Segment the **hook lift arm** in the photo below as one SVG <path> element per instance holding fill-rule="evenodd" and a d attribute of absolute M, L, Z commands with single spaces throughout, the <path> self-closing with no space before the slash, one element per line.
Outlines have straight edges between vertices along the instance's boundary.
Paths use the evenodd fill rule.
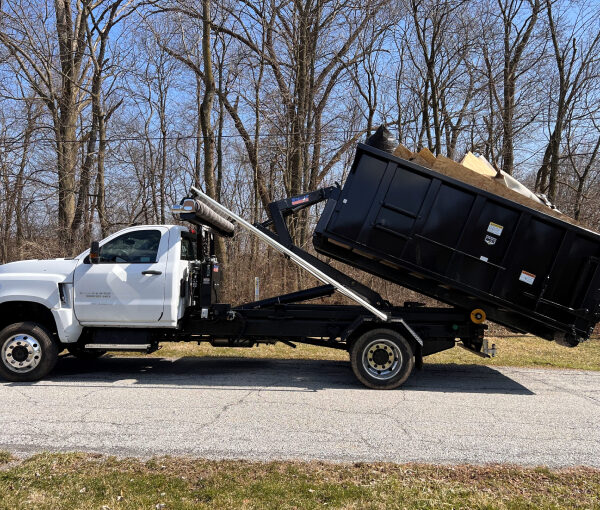
<path fill-rule="evenodd" d="M 362 306 L 381 320 L 387 322 L 390 318 L 388 315 L 369 303 L 366 299 L 348 288 L 313 265 L 265 233 L 242 218 L 238 215 L 207 195 L 199 189 L 192 186 L 190 190 L 205 204 L 210 206 L 217 212 L 226 217 L 229 217 L 250 233 L 256 236 L 275 249 L 286 256 L 295 263 L 302 268 L 324 283 L 330 284 L 339 292 Z"/>

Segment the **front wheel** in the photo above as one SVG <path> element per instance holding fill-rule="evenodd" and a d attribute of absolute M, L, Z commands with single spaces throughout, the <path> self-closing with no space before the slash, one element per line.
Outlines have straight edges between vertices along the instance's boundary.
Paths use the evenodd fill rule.
<path fill-rule="evenodd" d="M 365 386 L 374 389 L 395 389 L 404 383 L 411 373 L 414 366 L 414 352 L 408 341 L 396 331 L 389 329 L 375 329 L 362 334 L 353 344 L 350 351 L 351 364 L 355 375 Z"/>
<path fill-rule="evenodd" d="M 0 331 L 0 377 L 12 382 L 25 382 L 39 380 L 49 373 L 54 367 L 58 358 L 58 346 L 44 327 L 34 322 L 20 322 L 9 325 Z"/>

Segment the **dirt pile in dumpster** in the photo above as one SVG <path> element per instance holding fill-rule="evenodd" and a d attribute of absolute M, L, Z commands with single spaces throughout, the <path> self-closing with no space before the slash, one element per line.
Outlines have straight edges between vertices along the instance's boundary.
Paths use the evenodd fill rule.
<path fill-rule="evenodd" d="M 442 155 L 436 157 L 426 148 L 421 149 L 418 153 L 414 153 L 407 148 L 400 144 L 393 152 L 394 156 L 407 160 L 463 182 L 531 208 L 575 225 L 580 225 L 577 221 L 548 206 L 509 188 L 505 184 L 503 178 L 499 178 L 489 175 L 485 175 Z"/>

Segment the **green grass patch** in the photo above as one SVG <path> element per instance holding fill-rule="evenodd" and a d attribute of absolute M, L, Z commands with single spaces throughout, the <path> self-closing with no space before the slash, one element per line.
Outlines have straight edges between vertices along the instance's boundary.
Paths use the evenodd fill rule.
<path fill-rule="evenodd" d="M 425 363 L 464 364 L 477 364 L 493 366 L 505 366 L 593 370 L 600 371 L 600 340 L 596 339 L 587 341 L 574 348 L 569 348 L 532 336 L 516 336 L 514 337 L 490 338 L 489 344 L 495 343 L 498 350 L 497 357 L 489 359 L 484 359 L 457 347 L 425 358 Z M 234 357 L 290 359 L 348 360 L 348 352 L 300 344 L 294 349 L 284 344 L 266 345 L 250 348 L 215 348 L 205 343 L 199 345 L 195 343 L 165 343 L 160 350 L 150 356 L 176 358 L 187 356 L 198 357 Z M 118 356 L 124 355 L 118 352 Z"/>
<path fill-rule="evenodd" d="M 4 451 L 0 451 L 0 466 L 1 466 L 10 462 L 14 460 L 13 456 L 9 453 Z"/>
<path fill-rule="evenodd" d="M 318 462 L 277 462 L 215 461 L 173 458 L 160 458 L 144 461 L 77 453 L 73 454 L 40 454 L 0 471 L 0 509 L 99 509 L 221 509 L 225 508 L 290 509 L 300 508 L 381 509 L 409 508 L 422 509 L 457 508 L 488 509 L 507 509 L 596 508 L 600 506 L 600 470 L 581 468 L 554 470 L 546 468 L 524 468 L 509 466 L 456 466 L 368 464 L 329 464 Z"/>

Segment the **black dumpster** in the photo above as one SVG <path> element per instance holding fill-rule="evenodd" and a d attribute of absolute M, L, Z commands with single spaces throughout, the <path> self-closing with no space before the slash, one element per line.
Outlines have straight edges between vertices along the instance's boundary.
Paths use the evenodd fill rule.
<path fill-rule="evenodd" d="M 314 234 L 314 247 L 319 252 L 451 305 L 471 311 L 482 310 L 489 319 L 517 331 L 530 333 L 565 344 L 574 345 L 589 337 L 600 317 L 600 234 L 593 232 L 365 145 L 359 144 L 352 168 L 340 193 L 329 199 Z"/>

